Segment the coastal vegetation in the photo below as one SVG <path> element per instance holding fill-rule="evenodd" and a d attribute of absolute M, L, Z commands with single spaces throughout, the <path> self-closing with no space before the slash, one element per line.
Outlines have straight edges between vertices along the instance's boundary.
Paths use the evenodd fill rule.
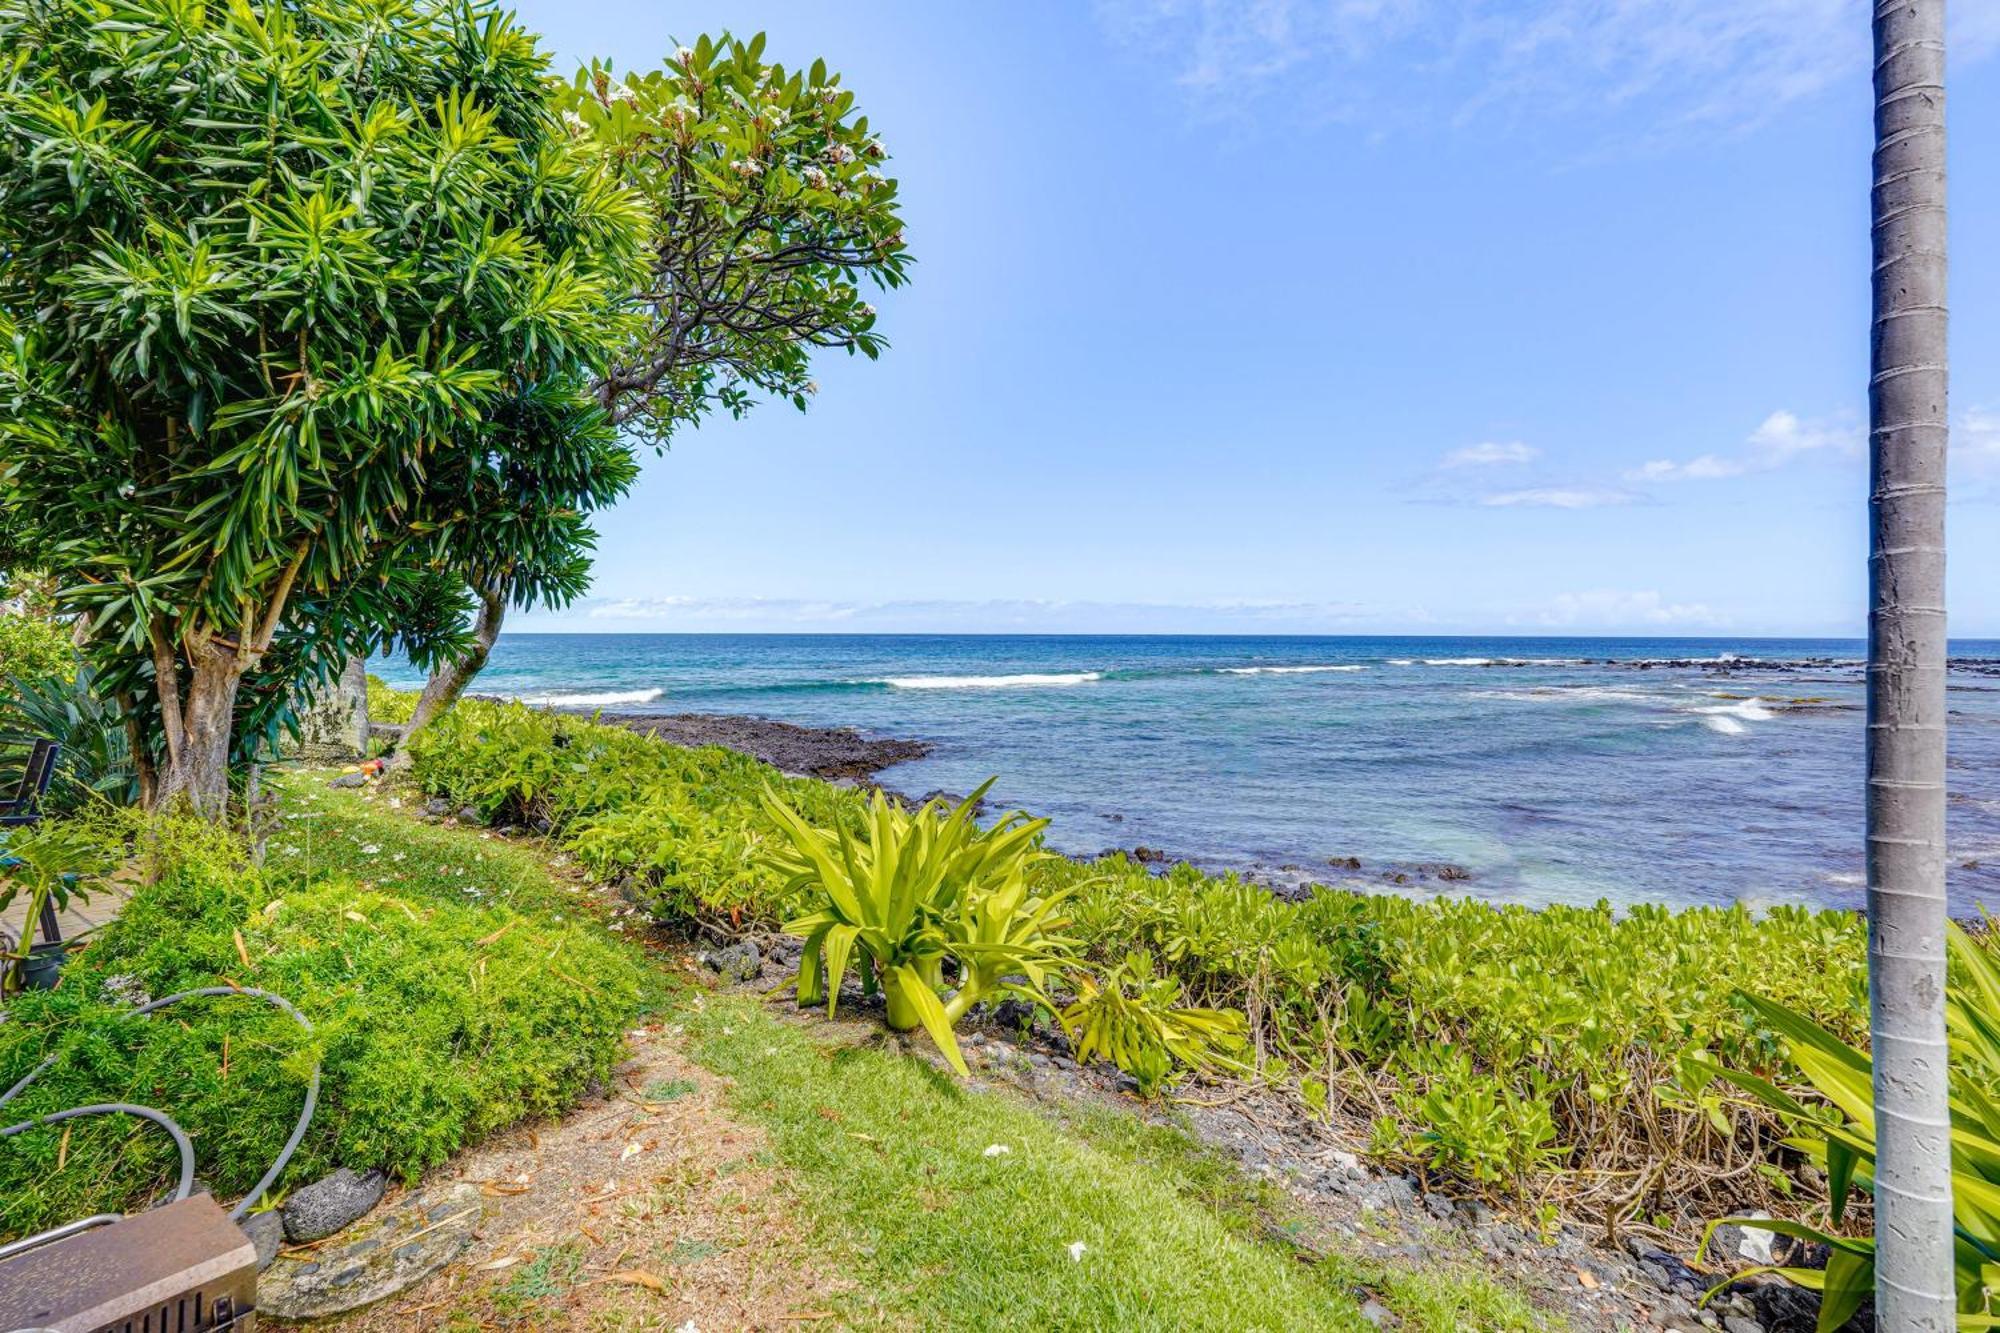
<path fill-rule="evenodd" d="M 1311 1113 L 1361 1117 L 1377 1156 L 1494 1196 L 1573 1210 L 1614 1233 L 1624 1225 L 1683 1230 L 1734 1209 L 1820 1195 L 1824 1186 L 1787 1147 L 1779 1117 L 1712 1073 L 1717 1064 L 1770 1078 L 1785 1069 L 1786 1041 L 1741 994 L 1753 990 L 1851 1040 L 1866 1032 L 1862 922 L 1850 914 L 1800 909 L 1528 908 L 1317 889 L 1291 902 L 1258 885 L 1179 864 L 1164 873 L 1120 855 L 1088 862 L 1041 855 L 1025 868 L 1025 882 L 1046 900 L 1061 895 L 1060 928 L 1091 981 L 1044 1007 L 1085 1023 L 1112 984 L 1131 997 L 1171 980 L 1147 1007 L 1154 1014 L 1192 1007 L 1237 1014 L 1244 1049 L 1161 1039 L 1178 1072 L 1241 1061 L 1258 1080 L 1288 1088 Z M 413 775 L 425 791 L 502 823 L 544 827 L 598 875 L 619 881 L 663 923 L 711 938 L 819 927 L 815 880 L 783 865 L 800 832 L 763 797 L 768 784 L 827 847 L 867 845 L 878 814 L 861 792 L 783 776 L 731 751 L 681 749 L 596 721 L 513 705 L 465 700 L 414 743 Z M 1156 1055 L 1126 1058 L 1127 1072 L 1153 1088 L 1170 1079 Z M 817 975 L 803 975 L 801 994 L 826 999 Z"/>
<path fill-rule="evenodd" d="M 308 1182 L 337 1165 L 381 1168 L 409 1180 L 501 1126 L 560 1113 L 614 1064 L 626 1027 L 664 991 L 633 947 L 578 918 L 574 903 L 527 854 L 504 845 L 470 848 L 414 823 L 393 849 L 351 834 L 357 816 L 301 792 L 269 839 L 262 869 L 238 836 L 191 820 L 111 812 L 48 824 L 124 861 L 140 883 L 113 922 L 71 959 L 58 987 L 11 996 L 0 1032 L 0 1090 L 51 1060 L 47 1073 L 7 1105 L 9 1123 L 75 1105 L 122 1099 L 162 1105 L 199 1145 L 202 1178 L 224 1197 L 245 1193 L 276 1156 L 295 1119 L 314 1062 L 323 1070 L 319 1106 L 287 1179 Z M 17 1136 L 0 1155 L 0 1233 L 20 1235 L 91 1213 L 142 1206 L 170 1180 L 176 1156 L 165 1136 L 102 1117 Z M 312 1019 L 311 1037 L 274 1009 L 215 999 L 179 1006 L 170 1018 L 132 1021 L 134 1002 L 211 985 L 264 988 L 287 997 Z"/>
<path fill-rule="evenodd" d="M 709 992 L 686 982 L 679 948 L 645 948 L 616 896 L 594 894 L 559 846 L 500 837 L 474 823 L 417 819 L 407 790 L 331 790 L 310 770 L 275 780 L 261 870 L 241 837 L 196 821 L 128 813 L 77 823 L 130 863 L 138 885 L 119 919 L 77 955 L 56 990 L 21 998 L 0 1031 L 0 1089 L 54 1054 L 58 1063 L 8 1108 L 22 1117 L 73 1103 L 132 1095 L 162 1107 L 194 1135 L 202 1178 L 225 1196 L 253 1182 L 292 1123 L 314 1058 L 324 1065 L 320 1109 L 281 1191 L 306 1183 L 335 1163 L 411 1176 L 504 1127 L 560 1114 L 615 1064 L 628 1029 L 642 1026 L 727 1082 L 726 1111 L 768 1137 L 733 1170 L 781 1172 L 804 1262 L 839 1279 L 799 1315 L 865 1327 L 1368 1328 L 1366 1300 L 1423 1333 L 1560 1328 L 1517 1292 L 1449 1255 L 1388 1262 L 1332 1237 L 1302 1249 L 1301 1219 L 1284 1193 L 1170 1127 L 1146 1125 L 1110 1107 L 1056 1107 L 964 1084 L 869 1038 L 869 1023 L 788 1022 L 754 995 Z M 0 1236 L 111 1207 L 138 1206 L 170 1176 L 170 1151 L 142 1128 L 88 1121 L 23 1133 L 0 1156 Z M 646 1286 L 605 1286 L 574 1251 L 549 1248 L 550 1262 L 462 1272 L 424 1318 L 457 1327 L 490 1311 L 513 1327 L 568 1327 L 571 1299 L 622 1292 L 634 1325 L 656 1320 L 662 1298 Z M 218 999 L 180 1007 L 171 1022 L 127 1018 L 134 1000 L 197 984 L 269 987 L 296 998 L 315 1023 L 311 1038 L 265 1006 Z M 671 1238 L 611 1265 L 673 1276 L 689 1256 Z M 612 1080 L 613 1095 L 684 1106 L 687 1082 L 631 1090 Z M 653 1187 L 656 1198 L 687 1190 L 675 1167 Z"/>

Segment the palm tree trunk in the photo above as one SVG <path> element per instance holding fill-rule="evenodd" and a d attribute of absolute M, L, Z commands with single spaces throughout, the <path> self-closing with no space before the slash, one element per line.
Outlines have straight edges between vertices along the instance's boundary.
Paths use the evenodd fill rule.
<path fill-rule="evenodd" d="M 1870 990 L 1878 1148 L 1874 1195 L 1877 1239 L 1876 1310 L 1883 1330 L 1947 1333 L 1955 1324 L 1945 994 L 1946 633 L 1944 604 L 1947 371 L 1944 38 L 1944 0 L 1878 0 L 1874 20 L 1876 109 L 1873 196 L 1873 328 L 1870 390 L 1871 536 L 1866 771 Z"/>
<path fill-rule="evenodd" d="M 494 585 L 476 589 L 481 606 L 474 625 L 473 646 L 464 657 L 441 664 L 431 674 L 403 734 L 401 753 L 407 755 L 407 743 L 439 714 L 455 702 L 472 679 L 485 665 L 502 626 L 507 604 L 507 589 Z"/>

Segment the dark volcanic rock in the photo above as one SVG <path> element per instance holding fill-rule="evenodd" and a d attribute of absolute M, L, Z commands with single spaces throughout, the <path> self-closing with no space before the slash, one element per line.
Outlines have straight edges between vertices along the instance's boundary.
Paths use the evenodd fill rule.
<path fill-rule="evenodd" d="M 744 941 L 700 956 L 702 964 L 719 975 L 726 982 L 740 982 L 755 978 L 762 970 L 762 958 L 756 943 Z"/>
<path fill-rule="evenodd" d="M 344 1166 L 325 1177 L 294 1192 L 281 1208 L 285 1233 L 295 1243 L 313 1241 L 336 1233 L 366 1214 L 383 1197 L 387 1177 L 377 1169 L 358 1174 Z"/>
<path fill-rule="evenodd" d="M 283 1221 L 279 1212 L 272 1210 L 248 1214 L 238 1225 L 251 1240 L 257 1252 L 257 1266 L 260 1271 L 269 1266 L 278 1253 L 285 1237 Z"/>
<path fill-rule="evenodd" d="M 925 742 L 865 736 L 855 729 L 807 727 L 773 720 L 742 716 L 688 714 L 668 715 L 605 715 L 598 720 L 655 736 L 670 743 L 692 747 L 715 745 L 745 753 L 787 772 L 826 779 L 865 778 L 885 768 L 927 755 L 932 748 Z"/>

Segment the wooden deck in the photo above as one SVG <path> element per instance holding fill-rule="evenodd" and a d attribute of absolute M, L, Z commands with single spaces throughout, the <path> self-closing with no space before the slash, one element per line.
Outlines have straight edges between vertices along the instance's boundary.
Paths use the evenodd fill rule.
<path fill-rule="evenodd" d="M 90 894 L 87 902 L 72 897 L 68 910 L 58 913 L 58 919 L 64 941 L 70 941 L 85 936 L 111 921 L 129 897 L 133 886 L 121 876 L 102 882 Z M 24 894 L 0 914 L 0 931 L 14 940 L 22 937 L 26 906 Z"/>

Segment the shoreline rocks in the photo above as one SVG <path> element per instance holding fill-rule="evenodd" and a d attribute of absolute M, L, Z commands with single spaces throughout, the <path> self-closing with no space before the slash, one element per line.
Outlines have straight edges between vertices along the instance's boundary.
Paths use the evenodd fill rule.
<path fill-rule="evenodd" d="M 783 771 L 828 780 L 859 780 L 895 765 L 927 756 L 933 751 L 929 742 L 867 736 L 852 727 L 812 727 L 744 715 L 605 713 L 598 720 L 687 747 L 720 746 L 754 757 Z"/>

